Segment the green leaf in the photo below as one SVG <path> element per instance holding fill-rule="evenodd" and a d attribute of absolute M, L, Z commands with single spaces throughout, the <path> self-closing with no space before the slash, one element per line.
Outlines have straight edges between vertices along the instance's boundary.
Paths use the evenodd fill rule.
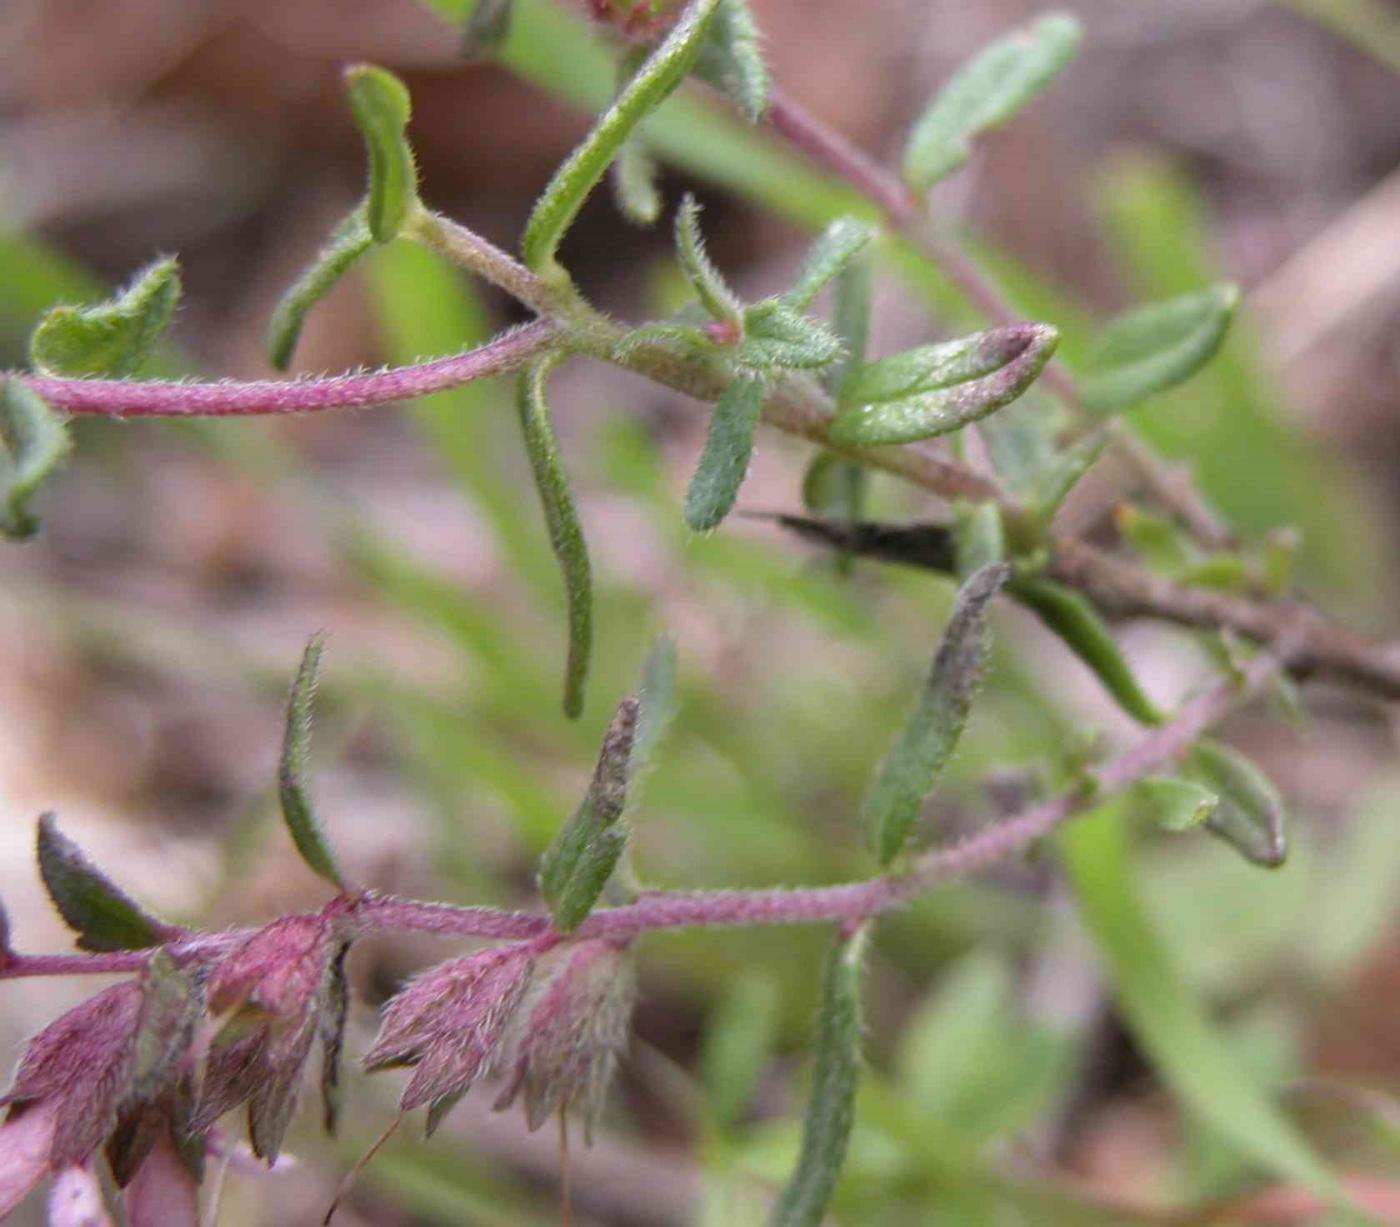
<path fill-rule="evenodd" d="M 829 431 L 834 443 L 863 447 L 905 443 L 949 433 L 984 417 L 1020 397 L 1038 377 L 1058 343 L 1058 332 L 1046 325 L 1018 325 L 976 334 L 953 342 L 923 347 L 857 368 L 841 387 L 838 412 Z"/>
<path fill-rule="evenodd" d="M 1216 811 L 1220 802 L 1218 795 L 1189 780 L 1174 778 L 1149 777 L 1140 781 L 1133 789 L 1134 797 L 1156 824 L 1165 830 L 1176 833 L 1192 830 L 1204 824 Z"/>
<path fill-rule="evenodd" d="M 1203 784 L 1219 795 L 1220 805 L 1205 821 L 1205 828 L 1233 847 L 1251 863 L 1270 868 L 1281 867 L 1287 856 L 1284 801 L 1273 783 L 1258 766 L 1239 752 L 1213 740 L 1202 740 L 1194 748 L 1188 761 L 1188 770 Z"/>
<path fill-rule="evenodd" d="M 1083 918 L 1105 961 L 1121 1008 L 1132 1033 L 1164 1079 L 1186 1106 L 1239 1152 L 1285 1180 L 1301 1182 L 1330 1202 L 1339 1200 L 1338 1184 L 1305 1140 L 1256 1083 L 1212 1023 L 1169 954 L 1142 905 L 1142 891 L 1130 864 L 1123 807 L 1114 803 L 1064 829 L 1065 864 Z"/>
<path fill-rule="evenodd" d="M 97 951 L 142 949 L 161 944 L 171 936 L 174 930 L 151 916 L 91 863 L 78 846 L 58 830 L 54 814 L 48 813 L 39 818 L 37 846 L 39 870 L 48 893 L 64 921 L 79 935 L 77 945 L 84 950 Z"/>
<path fill-rule="evenodd" d="M 269 322 L 267 341 L 270 362 L 276 369 L 285 370 L 289 366 L 306 318 L 311 308 L 326 296 L 353 263 L 373 246 L 375 240 L 369 229 L 366 204 L 362 204 L 336 227 L 329 240 L 278 303 Z"/>
<path fill-rule="evenodd" d="M 761 415 L 765 397 L 765 386 L 760 379 L 741 376 L 732 382 L 715 405 L 705 446 L 688 491 L 685 511 L 687 523 L 693 531 L 704 532 L 715 529 L 731 510 L 748 469 L 753 449 L 755 432 Z"/>
<path fill-rule="evenodd" d="M 0 440 L 5 448 L 0 460 L 0 532 L 11 539 L 22 540 L 33 535 L 40 524 L 28 506 L 40 486 L 54 471 L 70 450 L 71 440 L 63 420 L 19 378 L 0 376 Z"/>
<path fill-rule="evenodd" d="M 1092 605 L 1077 593 L 1054 582 L 1041 579 L 1018 579 L 1008 589 L 1021 603 L 1034 612 L 1045 626 L 1056 634 L 1074 654 L 1094 672 L 1123 710 L 1141 723 L 1155 725 L 1164 722 L 1164 714 L 1143 691 L 1112 635 Z"/>
<path fill-rule="evenodd" d="M 1214 356 L 1225 339 L 1239 300 L 1239 290 L 1231 285 L 1220 285 L 1201 293 L 1189 294 L 1139 308 L 1111 321 L 1094 346 L 1080 388 L 1082 403 L 1092 411 L 1103 415 L 1120 411 L 1186 380 Z"/>
<path fill-rule="evenodd" d="M 831 223 L 810 247 L 794 286 L 781 299 L 796 312 L 805 312 L 824 287 L 844 270 L 869 243 L 876 233 L 875 227 L 868 222 L 852 217 L 843 217 Z"/>
<path fill-rule="evenodd" d="M 708 256 L 699 226 L 700 206 L 692 195 L 686 194 L 677 212 L 675 231 L 677 251 L 681 268 L 704 308 L 715 320 L 738 325 L 742 316 L 742 305 Z"/>
<path fill-rule="evenodd" d="M 514 0 L 478 0 L 464 26 L 461 48 L 464 59 L 477 60 L 489 58 L 499 50 L 509 35 L 513 13 Z"/>
<path fill-rule="evenodd" d="M 839 936 L 828 958 L 816 1045 L 814 1079 L 806 1114 L 800 1153 L 796 1170 L 781 1195 L 770 1221 L 774 1227 L 819 1227 L 844 1164 L 854 1119 L 855 1098 L 860 1074 L 860 1038 L 861 1034 L 860 977 L 869 930 L 862 928 L 850 937 Z"/>
<path fill-rule="evenodd" d="M 640 703 L 632 696 L 620 703 L 608 728 L 588 792 L 577 811 L 542 856 L 538 876 L 540 890 L 553 915 L 556 928 L 563 933 L 572 932 L 591 912 L 622 854 L 628 836 L 617 824 L 625 812 Z"/>
<path fill-rule="evenodd" d="M 344 77 L 353 113 L 365 143 L 369 160 L 369 185 L 366 216 L 369 232 L 377 243 L 389 242 L 400 233 L 413 210 L 418 206 L 416 164 L 405 134 L 412 110 L 409 94 L 403 83 L 391 73 L 376 66 L 361 63 L 345 70 Z"/>
<path fill-rule="evenodd" d="M 88 307 L 58 306 L 49 311 L 37 326 L 30 342 L 30 356 L 35 367 L 46 372 L 71 377 L 123 377 L 133 375 L 153 352 L 179 304 L 181 284 L 178 262 L 173 256 L 159 259 L 137 274 L 128 288 L 109 301 Z"/>
<path fill-rule="evenodd" d="M 291 689 L 287 705 L 283 741 L 278 770 L 278 790 L 283 819 L 298 851 L 308 866 L 320 876 L 343 890 L 346 883 L 317 819 L 305 781 L 313 723 L 315 695 L 324 647 L 324 635 L 318 633 L 308 642 Z"/>
<path fill-rule="evenodd" d="M 568 601 L 569 643 L 564 686 L 564 712 L 573 719 L 582 713 L 592 645 L 592 577 L 587 545 L 562 460 L 547 403 L 545 389 L 552 362 L 532 364 L 518 379 L 517 407 L 525 444 L 545 518 L 551 545 L 562 570 Z"/>
<path fill-rule="evenodd" d="M 761 50 L 759 30 L 746 0 L 721 0 L 695 64 L 695 75 L 723 93 L 751 123 L 759 123 L 767 108 L 770 83 L 768 70 Z"/>
<path fill-rule="evenodd" d="M 701 1079 L 705 1089 L 711 1117 L 722 1130 L 738 1125 L 752 1102 L 776 1036 L 781 998 L 779 982 L 772 976 L 757 970 L 748 970 L 729 986 L 708 1021 L 701 1052 Z"/>
<path fill-rule="evenodd" d="M 654 224 L 662 214 L 663 202 L 657 183 L 659 168 L 639 136 L 634 135 L 622 143 L 612 166 L 610 178 L 615 202 L 623 215 L 634 224 L 645 227 Z M 635 48 L 622 57 L 618 70 L 618 94 L 622 93 L 645 61 L 646 48 Z"/>
<path fill-rule="evenodd" d="M 994 563 L 975 572 L 962 587 L 916 709 L 881 768 L 865 808 L 872 846 L 881 864 L 887 866 L 903 848 L 923 802 L 955 748 L 965 725 L 986 664 L 988 623 L 991 603 L 1009 576 L 1009 567 Z"/>
<path fill-rule="evenodd" d="M 658 166 L 642 143 L 634 139 L 624 143 L 612 168 L 612 182 L 615 199 L 619 209 L 628 220 L 639 226 L 650 226 L 660 218 L 663 206 L 662 196 L 657 186 Z"/>
<path fill-rule="evenodd" d="M 1010 120 L 1053 81 L 1074 56 L 1081 38 L 1080 24 L 1068 14 L 1049 14 L 987 47 L 954 75 L 914 126 L 904 152 L 904 176 L 911 185 L 925 190 L 963 165 L 971 155 L 971 139 Z"/>
<path fill-rule="evenodd" d="M 528 221 L 522 242 L 523 258 L 529 269 L 547 276 L 561 276 L 557 263 L 558 246 L 587 198 L 632 132 L 682 81 L 694 63 L 721 0 L 692 0 L 671 30 L 578 147 L 561 166 L 537 202 Z"/>
<path fill-rule="evenodd" d="M 744 312 L 744 339 L 735 351 L 736 361 L 762 373 L 776 368 L 809 369 L 822 367 L 840 359 L 844 353 L 839 338 L 825 325 L 793 309 L 783 299 L 773 298 L 754 304 Z"/>

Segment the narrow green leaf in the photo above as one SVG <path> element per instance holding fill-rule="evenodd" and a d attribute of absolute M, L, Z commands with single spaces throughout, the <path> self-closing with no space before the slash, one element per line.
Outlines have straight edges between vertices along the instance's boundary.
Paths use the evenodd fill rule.
<path fill-rule="evenodd" d="M 172 934 L 171 928 L 151 916 L 93 865 L 79 847 L 58 830 L 54 814 L 48 813 L 39 818 L 37 845 L 39 871 L 48 893 L 64 921 L 78 934 L 78 946 L 89 951 L 106 951 L 146 948 L 160 944 Z"/>
<path fill-rule="evenodd" d="M 1221 285 L 1200 293 L 1188 294 L 1140 308 L 1111 321 L 1094 346 L 1080 387 L 1082 403 L 1090 410 L 1102 414 L 1115 413 L 1185 381 L 1214 356 L 1223 342 L 1239 302 L 1239 290 L 1231 285 Z"/>
<path fill-rule="evenodd" d="M 843 217 L 831 223 L 810 247 L 794 286 L 781 299 L 795 311 L 804 312 L 825 286 L 840 274 L 860 253 L 874 237 L 875 227 L 869 223 L 853 217 Z"/>
<path fill-rule="evenodd" d="M 726 95 L 738 110 L 752 123 L 758 123 L 767 108 L 770 82 L 768 70 L 762 53 L 759 30 L 746 0 L 721 0 L 695 65 L 695 75 Z"/>
<path fill-rule="evenodd" d="M 650 226 L 660 218 L 663 207 L 662 197 L 656 181 L 659 171 L 657 164 L 640 141 L 633 139 L 624 143 L 613 166 L 611 179 L 616 203 L 625 217 L 635 225 Z"/>
<path fill-rule="evenodd" d="M 628 836 L 618 825 L 626 807 L 640 703 L 636 697 L 629 697 L 620 704 L 606 733 L 590 787 L 577 811 L 541 857 L 538 877 L 540 889 L 560 932 L 570 933 L 590 914 L 621 856 Z"/>
<path fill-rule="evenodd" d="M 839 937 L 828 957 L 816 1045 L 814 1079 L 807 1109 L 798 1166 L 780 1197 L 770 1221 L 773 1227 L 819 1227 L 844 1164 L 854 1119 L 855 1098 L 860 1075 L 861 969 L 869 932 L 863 927 L 850 937 Z"/>
<path fill-rule="evenodd" d="M 1085 922 L 1105 960 L 1118 1002 L 1135 1038 L 1182 1103 L 1241 1154 L 1288 1181 L 1299 1181 L 1332 1203 L 1340 1198 L 1337 1182 L 1309 1145 L 1261 1088 L 1218 1031 L 1169 954 L 1142 904 L 1144 893 L 1133 872 L 1128 852 L 1128 830 L 1123 808 L 1115 802 L 1066 828 L 1063 835 L 1066 868 Z"/>
<path fill-rule="evenodd" d="M 755 304 L 744 311 L 744 338 L 734 352 L 738 362 L 757 371 L 767 372 L 776 368 L 795 369 L 820 368 L 840 359 L 844 353 L 840 340 L 826 325 L 793 309 L 783 299 L 773 298 Z"/>
<path fill-rule="evenodd" d="M 592 588 L 591 567 L 582 525 L 571 492 L 547 404 L 545 389 L 552 362 L 532 364 L 518 379 L 517 407 L 525 444 L 546 521 L 551 544 L 563 574 L 568 603 L 569 642 L 564 691 L 564 712 L 573 719 L 582 713 L 592 644 Z"/>
<path fill-rule="evenodd" d="M 404 84 L 390 72 L 372 65 L 359 64 L 345 70 L 344 77 L 353 113 L 365 143 L 369 161 L 369 185 L 366 218 L 370 234 L 377 243 L 388 242 L 399 234 L 413 209 L 417 206 L 417 170 L 406 132 L 411 113 L 410 96 Z"/>
<path fill-rule="evenodd" d="M 1164 714 L 1143 691 L 1112 635 L 1090 603 L 1077 593 L 1054 582 L 1041 579 L 1019 579 L 1008 590 L 1063 641 L 1070 650 L 1094 672 L 1123 710 L 1141 723 L 1155 725 L 1164 722 Z"/>
<path fill-rule="evenodd" d="M 540 274 L 560 276 L 557 261 L 558 246 L 587 198 L 602 177 L 628 136 L 679 85 L 693 65 L 721 0 L 692 0 L 665 38 L 577 148 L 561 166 L 537 202 L 528 221 L 522 242 L 522 253 L 527 267 Z"/>
<path fill-rule="evenodd" d="M 700 206 L 692 195 L 686 194 L 676 214 L 675 234 L 678 257 L 682 270 L 704 308 L 715 320 L 738 325 L 742 315 L 742 305 L 708 256 L 699 225 Z"/>
<path fill-rule="evenodd" d="M 374 245 L 367 218 L 367 206 L 363 203 L 337 226 L 327 243 L 279 301 L 269 321 L 267 340 L 270 363 L 277 369 L 284 370 L 289 366 L 307 316 L 312 307 L 325 297 L 354 262 Z"/>
<path fill-rule="evenodd" d="M 778 1023 L 781 1000 L 778 982 L 770 975 L 751 969 L 740 976 L 727 990 L 708 1021 L 701 1053 L 701 1075 L 712 1119 L 722 1130 L 738 1125 L 754 1099 L 765 1064 L 770 1055 Z"/>
<path fill-rule="evenodd" d="M 1175 778 L 1149 777 L 1139 782 L 1133 790 L 1134 796 L 1155 823 L 1165 830 L 1176 833 L 1192 830 L 1204 824 L 1216 811 L 1219 805 L 1218 795 L 1189 780 Z"/>
<path fill-rule="evenodd" d="M 0 376 L 0 439 L 4 448 L 0 461 L 0 532 L 10 539 L 21 540 L 32 536 L 40 525 L 29 509 L 29 504 L 40 486 L 54 471 L 70 450 L 71 440 L 63 420 L 19 378 Z"/>
<path fill-rule="evenodd" d="M 351 943 L 345 942 L 328 964 L 316 1027 L 321 1045 L 320 1083 L 323 1127 L 328 1136 L 334 1136 L 338 1129 L 341 1106 L 341 1064 L 349 1005 L 349 989 L 345 966 Z"/>
<path fill-rule="evenodd" d="M 1286 821 L 1283 800 L 1274 784 L 1258 766 L 1242 754 L 1218 742 L 1206 739 L 1199 742 L 1190 755 L 1187 768 L 1204 785 L 1219 795 L 1220 804 L 1204 823 L 1206 829 L 1233 847 L 1250 862 L 1267 868 L 1277 868 L 1283 864 L 1287 855 Z"/>
<path fill-rule="evenodd" d="M 495 54 L 509 35 L 513 13 L 514 0 L 478 0 L 464 26 L 461 48 L 464 59 L 479 60 L 488 58 Z"/>
<path fill-rule="evenodd" d="M 615 202 L 623 215 L 634 224 L 645 227 L 654 224 L 661 215 L 663 203 L 657 184 L 659 168 L 637 133 L 621 144 L 611 170 L 610 178 Z M 636 48 L 624 55 L 619 63 L 617 95 L 622 93 L 646 60 L 646 48 Z"/>
<path fill-rule="evenodd" d="M 324 647 L 324 635 L 318 633 L 308 642 L 288 698 L 283 741 L 278 770 L 279 799 L 284 821 L 298 851 L 308 866 L 320 876 L 343 890 L 347 883 L 339 869 L 314 810 L 306 781 L 316 690 Z"/>
<path fill-rule="evenodd" d="M 733 381 L 715 405 L 705 446 L 688 491 L 685 511 L 687 523 L 694 532 L 705 532 L 716 528 L 731 510 L 748 469 L 753 449 L 755 433 L 764 404 L 765 387 L 761 379 L 740 376 Z"/>
<path fill-rule="evenodd" d="M 985 667 L 987 651 L 987 629 L 991 604 L 1011 572 L 1005 564 L 989 564 L 971 575 L 961 589 L 916 709 L 880 770 L 865 809 L 873 849 L 882 865 L 888 865 L 904 846 L 924 800 L 954 750 L 964 728 Z"/>
<path fill-rule="evenodd" d="M 1081 37 L 1080 25 L 1071 15 L 1050 14 L 991 44 L 955 74 L 913 127 L 904 154 L 904 176 L 911 185 L 925 190 L 963 165 L 971 155 L 971 139 L 1010 120 L 1057 77 L 1075 54 Z"/>
<path fill-rule="evenodd" d="M 1020 397 L 1039 375 L 1058 345 L 1058 332 L 1047 325 L 1019 325 L 976 334 L 958 341 L 921 348 L 856 369 L 841 387 L 840 408 L 830 428 L 831 438 L 842 445 L 875 446 L 910 442 L 949 433 L 984 417 Z"/>
<path fill-rule="evenodd" d="M 90 307 L 58 306 L 49 311 L 37 326 L 30 341 L 30 357 L 36 369 L 71 377 L 124 377 L 134 374 L 152 353 L 176 311 L 181 291 L 179 267 L 175 257 L 165 257 L 154 262 L 136 275 L 129 287 L 110 300 Z"/>

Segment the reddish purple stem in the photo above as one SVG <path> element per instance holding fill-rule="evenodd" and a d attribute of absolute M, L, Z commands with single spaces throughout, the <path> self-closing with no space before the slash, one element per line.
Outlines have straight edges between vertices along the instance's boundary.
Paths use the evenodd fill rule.
<path fill-rule="evenodd" d="M 71 414 L 95 414 L 116 417 L 153 416 L 182 417 L 270 415 L 368 406 L 419 397 L 520 368 L 532 357 L 556 343 L 561 331 L 553 321 L 539 320 L 502 334 L 478 349 L 416 365 L 326 378 L 265 381 L 198 383 L 63 378 L 45 375 L 24 375 L 20 377 L 48 403 Z"/>

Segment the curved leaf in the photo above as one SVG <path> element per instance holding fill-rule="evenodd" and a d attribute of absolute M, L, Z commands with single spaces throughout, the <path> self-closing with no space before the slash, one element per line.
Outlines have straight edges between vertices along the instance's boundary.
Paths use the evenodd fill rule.
<path fill-rule="evenodd" d="M 970 141 L 979 134 L 1006 122 L 1044 90 L 1073 58 L 1082 35 L 1078 21 L 1066 14 L 1049 14 L 991 44 L 955 74 L 912 129 L 904 154 L 904 176 L 911 185 L 926 189 L 963 165 L 971 154 Z"/>
<path fill-rule="evenodd" d="M 285 824 L 298 851 L 308 866 L 321 877 L 344 890 L 346 883 L 314 812 L 305 779 L 313 722 L 315 695 L 324 648 L 324 636 L 318 633 L 308 642 L 289 696 L 278 773 L 279 800 Z"/>
<path fill-rule="evenodd" d="M 823 367 L 840 359 L 844 352 L 839 338 L 824 324 L 792 308 L 783 298 L 771 298 L 755 304 L 744 312 L 744 339 L 735 351 L 736 361 L 757 371 L 770 371 L 776 368 L 793 369 L 811 369 Z"/>
<path fill-rule="evenodd" d="M 924 347 L 858 368 L 843 384 L 839 399 L 841 406 L 830 428 L 830 438 L 841 445 L 865 447 L 907 443 L 948 433 L 984 417 L 1020 397 L 1037 378 L 1058 345 L 1058 332 L 1047 325 L 1019 325 L 977 334 L 954 342 Z"/>
<path fill-rule="evenodd" d="M 1113 320 L 1099 338 L 1089 358 L 1089 366 L 1080 386 L 1082 403 L 1092 411 L 1103 414 L 1116 412 L 1183 382 L 1214 356 L 1225 338 L 1240 298 L 1237 287 L 1222 284 L 1199 294 L 1189 294 L 1139 308 Z"/>
<path fill-rule="evenodd" d="M 85 856 L 81 849 L 58 829 L 54 815 L 48 812 L 39 819 L 37 844 L 38 864 L 45 887 L 64 921 L 79 935 L 77 944 L 85 950 L 106 951 L 147 948 L 164 942 L 175 931 L 148 914 Z"/>
<path fill-rule="evenodd" d="M 1239 752 L 1214 740 L 1202 740 L 1194 748 L 1188 761 L 1189 772 L 1219 796 L 1219 805 L 1204 823 L 1206 829 L 1232 846 L 1250 862 L 1268 868 L 1280 867 L 1287 858 L 1286 818 L 1282 797 L 1272 782 L 1258 766 Z"/>
<path fill-rule="evenodd" d="M 1041 579 L 1017 579 L 1008 590 L 1028 608 L 1052 631 L 1095 673 L 1123 710 L 1141 723 L 1155 725 L 1164 722 L 1164 714 L 1143 691 L 1112 635 L 1092 605 L 1077 593 L 1056 583 Z"/>
<path fill-rule="evenodd" d="M 565 163 L 560 167 L 532 210 L 522 241 L 523 260 L 532 271 L 547 275 L 561 275 L 557 263 L 558 246 L 590 193 L 602 177 L 629 135 L 681 82 L 694 63 L 720 0 L 692 0 L 672 29 Z"/>
<path fill-rule="evenodd" d="M 175 312 L 181 293 L 181 281 L 177 259 L 168 256 L 154 262 L 135 276 L 130 286 L 110 301 L 87 307 L 59 306 L 49 311 L 36 328 L 30 342 L 30 357 L 36 368 L 55 374 L 72 377 L 98 376 L 123 377 L 134 374 L 154 350 Z"/>
<path fill-rule="evenodd" d="M 695 65 L 695 74 L 727 96 L 730 100 L 751 123 L 759 122 L 767 108 L 770 80 L 760 43 L 759 30 L 746 0 L 721 0 Z"/>
<path fill-rule="evenodd" d="M 285 370 L 289 366 L 307 316 L 312 307 L 326 296 L 353 263 L 374 245 L 375 241 L 369 227 L 366 205 L 362 204 L 336 227 L 327 243 L 279 301 L 269 321 L 267 341 L 270 362 L 276 369 Z"/>
<path fill-rule="evenodd" d="M 881 767 L 865 809 L 872 845 L 881 864 L 886 866 L 902 850 L 924 800 L 954 750 L 964 728 L 985 667 L 987 651 L 987 627 L 992 601 L 1008 578 L 1011 569 L 1003 564 L 990 564 L 973 573 L 961 589 L 928 678 L 913 715 Z"/>
<path fill-rule="evenodd" d="M 675 237 L 679 261 L 683 272 L 706 311 L 717 321 L 739 324 L 742 314 L 742 304 L 708 256 L 699 226 L 700 206 L 692 195 L 686 194 L 676 214 Z"/>
<path fill-rule="evenodd" d="M 870 242 L 876 233 L 875 227 L 869 223 L 854 217 L 842 217 L 830 224 L 810 247 L 794 286 L 781 299 L 797 312 L 805 311 L 824 287 L 844 270 Z"/>
<path fill-rule="evenodd" d="M 582 526 L 564 468 L 545 395 L 545 386 L 552 363 L 536 363 L 521 374 L 518 383 L 517 408 L 527 451 L 553 549 L 563 572 L 568 602 L 569 642 L 564 691 L 564 711 L 572 719 L 582 712 L 592 644 L 592 589 L 591 566 Z"/>
<path fill-rule="evenodd" d="M 606 733 L 590 787 L 579 808 L 541 857 L 538 876 L 540 889 L 560 932 L 570 933 L 588 916 L 622 855 L 627 833 L 617 825 L 625 813 L 640 704 L 634 696 L 620 703 Z"/>
<path fill-rule="evenodd" d="M 405 85 L 390 72 L 372 65 L 360 64 L 346 69 L 344 77 L 353 113 L 365 143 L 369 160 L 369 186 L 366 214 L 369 231 L 376 242 L 384 243 L 397 236 L 417 203 L 417 172 L 412 151 L 405 135 L 411 112 L 411 101 Z"/>

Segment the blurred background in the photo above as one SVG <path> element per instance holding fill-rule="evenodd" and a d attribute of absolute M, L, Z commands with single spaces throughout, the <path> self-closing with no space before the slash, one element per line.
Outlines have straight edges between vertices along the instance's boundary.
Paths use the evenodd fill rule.
<path fill-rule="evenodd" d="M 47 493 L 40 539 L 4 549 L 0 607 L 0 889 L 21 949 L 68 948 L 33 870 L 33 819 L 48 808 L 110 873 L 167 916 L 217 927 L 317 905 L 325 890 L 294 858 L 276 815 L 274 775 L 284 690 L 310 632 L 331 632 L 314 785 L 330 833 L 356 878 L 415 897 L 533 908 L 533 861 L 577 801 L 606 719 L 660 629 L 679 639 L 682 706 L 637 818 L 637 864 L 648 882 L 675 887 L 823 882 L 869 873 L 858 814 L 863 792 L 911 703 L 951 600 L 944 580 L 862 565 L 848 577 L 762 523 L 735 519 L 705 540 L 685 531 L 679 505 L 707 417 L 686 399 L 599 364 L 576 362 L 556 380 L 555 410 L 599 576 L 597 655 L 585 719 L 573 726 L 559 712 L 564 603 L 504 386 L 478 385 L 402 408 L 234 424 L 80 423 L 75 458 Z M 937 194 L 937 206 L 1029 316 L 1060 325 L 1071 362 L 1106 314 L 1228 277 L 1247 289 L 1245 315 L 1222 356 L 1184 388 L 1135 412 L 1133 425 L 1165 452 L 1190 458 L 1204 491 L 1248 539 L 1285 525 L 1302 533 L 1299 587 L 1331 614 L 1395 636 L 1400 457 L 1400 7 L 1391 1 L 1077 0 L 1087 41 L 1066 77 Z M 446 0 L 10 0 L 0 7 L 0 363 L 22 365 L 29 328 L 49 304 L 97 298 L 159 252 L 179 252 L 187 291 L 163 364 L 172 371 L 265 378 L 263 332 L 272 304 L 363 190 L 363 153 L 339 88 L 343 63 L 372 59 L 407 79 L 426 201 L 511 247 L 536 194 L 608 89 L 607 57 L 567 5 L 534 0 L 501 65 L 464 64 Z M 869 1075 L 835 1219 L 848 1224 L 1166 1222 L 1153 1207 L 1204 1205 L 1272 1184 L 1266 1171 L 1204 1125 L 1115 1004 L 1103 967 L 1125 954 L 1086 932 L 1051 857 L 934 894 L 882 925 L 867 983 Z M 1224 1044 L 1339 1169 L 1400 1183 L 1400 1030 L 1400 854 L 1395 709 L 1316 685 L 1303 722 L 1260 708 L 1227 731 L 1278 779 L 1292 805 L 1295 853 L 1284 870 L 1262 874 L 1207 838 L 1140 836 L 1131 852 L 1132 894 L 1177 976 L 1166 990 L 1205 1004 Z M 637 1035 L 594 1149 L 572 1155 L 576 1223 L 625 1225 L 756 1223 L 796 1152 L 824 933 L 660 935 L 644 941 Z M 1023 0 L 753 0 L 777 80 L 872 154 L 896 159 L 909 117 L 967 54 L 1037 11 Z M 743 131 L 699 90 L 655 130 L 669 203 L 698 192 L 714 257 L 747 296 L 786 286 L 810 228 L 842 205 L 840 191 Z M 348 1226 L 557 1222 L 557 1143 L 475 1094 L 428 1144 L 404 1129 L 368 1170 L 337 1219 Z M 952 771 L 929 808 L 925 839 L 942 839 L 1016 798 L 1090 726 L 1132 735 L 1080 665 L 1014 611 L 1000 621 L 995 672 Z M 318 373 L 452 352 L 519 318 L 519 309 L 410 246 L 379 250 L 310 317 L 296 365 Z M 397 1075 L 351 1076 L 344 1138 L 328 1143 L 303 1112 L 293 1172 L 227 1177 L 219 1224 L 317 1223 L 346 1167 L 392 1116 Z M 564 259 L 600 306 L 637 320 L 678 305 L 668 228 L 633 230 L 600 191 L 569 240 Z M 879 283 L 875 353 L 942 335 L 967 317 L 936 276 L 892 269 Z M 435 941 L 375 940 L 357 948 L 350 1056 L 364 1052 L 378 1004 L 411 972 L 457 950 Z M 1210 668 L 1191 635 L 1134 623 L 1120 635 L 1153 695 L 1175 702 Z M 0 990 L 0 1052 L 94 989 L 91 983 L 29 981 Z M 793 511 L 809 449 L 765 433 L 742 507 Z M 1127 477 L 1106 460 L 1063 513 L 1064 526 L 1107 542 Z M 934 518 L 934 502 L 877 481 L 875 508 L 892 519 Z"/>

